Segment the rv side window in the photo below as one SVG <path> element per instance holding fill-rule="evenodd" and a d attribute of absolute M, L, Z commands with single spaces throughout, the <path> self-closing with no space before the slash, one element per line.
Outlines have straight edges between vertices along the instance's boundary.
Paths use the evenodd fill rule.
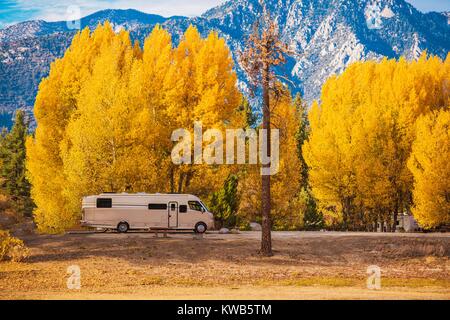
<path fill-rule="evenodd" d="M 179 208 L 179 212 L 182 213 L 186 213 L 187 211 L 187 205 L 180 205 Z"/>
<path fill-rule="evenodd" d="M 192 210 L 198 211 L 202 211 L 202 207 L 203 208 L 201 204 L 197 201 L 188 201 L 189 208 Z"/>
<path fill-rule="evenodd" d="M 151 210 L 167 210 L 167 204 L 163 203 L 151 203 L 149 204 L 148 205 L 148 209 Z"/>
<path fill-rule="evenodd" d="M 98 198 L 96 204 L 97 208 L 112 208 L 112 199 L 110 198 Z"/>

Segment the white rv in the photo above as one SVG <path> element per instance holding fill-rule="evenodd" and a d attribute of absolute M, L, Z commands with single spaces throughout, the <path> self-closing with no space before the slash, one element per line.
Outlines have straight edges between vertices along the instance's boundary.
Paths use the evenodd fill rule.
<path fill-rule="evenodd" d="M 82 206 L 82 216 L 81 225 L 86 226 L 107 229 L 115 229 L 119 232 L 126 232 L 131 229 L 141 229 L 154 230 L 161 229 L 192 230 L 198 233 L 204 233 L 206 230 L 214 228 L 214 220 L 213 215 L 202 202 L 198 197 L 187 194 L 153 194 L 139 193 L 135 194 L 121 193 L 101 193 L 103 194 L 83 197 Z"/>

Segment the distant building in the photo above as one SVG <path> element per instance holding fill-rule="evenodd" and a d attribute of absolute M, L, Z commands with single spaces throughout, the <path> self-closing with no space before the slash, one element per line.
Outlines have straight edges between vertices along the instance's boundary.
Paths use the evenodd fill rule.
<path fill-rule="evenodd" d="M 405 212 L 401 213 L 398 213 L 397 217 L 396 226 L 396 232 L 412 232 L 419 231 L 420 227 L 417 222 L 412 215 L 410 215 Z M 388 228 L 388 223 L 386 222 L 378 222 L 377 225 L 377 229 L 376 227 L 377 232 L 387 232 Z"/>
<path fill-rule="evenodd" d="M 411 232 L 418 231 L 420 228 L 417 222 L 412 215 L 408 215 L 407 213 L 399 213 L 397 217 L 396 226 L 396 232 L 400 231 Z"/>

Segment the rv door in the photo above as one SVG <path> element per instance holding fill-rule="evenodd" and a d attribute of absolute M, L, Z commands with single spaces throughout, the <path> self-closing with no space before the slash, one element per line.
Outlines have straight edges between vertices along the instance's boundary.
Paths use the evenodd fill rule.
<path fill-rule="evenodd" d="M 176 202 L 169 202 L 168 209 L 168 227 L 170 228 L 174 228 L 178 227 L 178 203 Z"/>

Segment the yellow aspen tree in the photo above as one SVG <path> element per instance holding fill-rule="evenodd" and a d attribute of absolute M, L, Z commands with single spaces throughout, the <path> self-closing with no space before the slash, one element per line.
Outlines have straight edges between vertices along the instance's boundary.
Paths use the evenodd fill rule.
<path fill-rule="evenodd" d="M 195 86 L 199 99 L 193 107 L 192 114 L 193 119 L 202 123 L 204 130 L 212 129 L 217 129 L 221 132 L 225 150 L 226 129 L 237 129 L 245 127 L 245 114 L 239 109 L 242 99 L 241 95 L 236 86 L 237 76 L 233 69 L 234 65 L 232 57 L 224 39 L 220 38 L 216 32 L 211 32 L 206 39 L 202 39 L 203 45 L 199 50 L 194 62 Z M 235 165 L 205 165 L 196 165 L 196 174 L 192 176 L 189 184 L 186 184 L 186 190 L 192 191 L 205 189 L 204 181 L 210 181 L 208 188 L 201 193 L 207 198 L 211 192 L 220 188 L 223 184 L 225 178 L 231 173 L 237 173 L 238 167 Z M 225 162 L 225 153 L 218 156 Z M 210 141 L 204 141 L 204 145 L 210 143 Z"/>
<path fill-rule="evenodd" d="M 157 175 L 152 168 L 153 164 L 151 154 L 140 141 L 135 138 L 133 122 L 135 116 L 139 111 L 129 92 L 130 73 L 135 57 L 134 50 L 127 32 L 123 31 L 111 38 L 110 44 L 106 45 L 95 61 L 91 78 L 87 81 L 80 92 L 78 102 L 78 108 L 67 128 L 67 138 L 64 142 L 62 149 L 65 176 L 67 177 L 67 185 L 65 189 L 65 196 L 73 216 L 78 217 L 81 197 L 90 194 L 95 194 L 108 191 L 114 192 L 133 191 L 146 191 L 156 184 L 153 180 Z"/>
<path fill-rule="evenodd" d="M 413 196 L 414 204 L 412 211 L 419 224 L 425 228 L 430 228 L 450 223 L 450 116 L 450 107 L 445 110 L 435 111 L 421 117 L 417 120 L 416 129 L 416 138 L 412 146 L 412 150 L 408 165 L 414 177 L 414 185 Z"/>
<path fill-rule="evenodd" d="M 204 44 L 199 51 L 195 60 L 196 88 L 199 99 L 193 110 L 193 115 L 195 119 L 201 119 L 204 126 L 224 129 L 226 124 L 243 126 L 240 115 L 236 113 L 236 109 L 240 105 L 241 99 L 241 95 L 236 86 L 237 76 L 233 69 L 234 65 L 231 54 L 223 38 L 219 38 L 217 32 L 211 32 L 206 39 L 202 39 Z M 234 119 L 236 115 L 240 119 Z"/>
<path fill-rule="evenodd" d="M 342 84 L 334 77 L 327 81 L 322 91 L 322 102 L 320 106 L 316 101 L 312 106 L 309 115 L 311 130 L 309 138 L 302 148 L 304 157 L 309 169 L 309 177 L 313 193 L 318 201 L 318 207 L 324 214 L 326 223 L 330 224 L 341 223 L 346 227 L 349 219 L 354 210 L 356 194 L 356 181 L 354 164 L 354 155 L 352 150 L 350 126 L 353 120 L 353 115 L 351 102 L 354 97 L 346 92 L 351 92 L 355 84 L 353 80 L 354 73 L 351 69 L 347 75 L 351 81 Z"/>
<path fill-rule="evenodd" d="M 230 53 L 224 42 L 214 33 L 204 40 L 193 26 L 188 29 L 178 48 L 173 49 L 170 35 L 158 26 L 153 31 L 146 41 L 142 51 L 137 43 L 132 44 L 128 32 L 123 31 L 116 34 L 107 21 L 92 33 L 87 29 L 76 36 L 64 57 L 53 64 L 49 77 L 41 83 L 35 109 L 38 125 L 35 136 L 27 141 L 27 171 L 33 186 L 32 195 L 37 207 L 34 213 L 40 231 L 59 232 L 77 223 L 80 215 L 81 197 L 88 194 L 110 191 L 135 191 L 158 192 L 175 188 L 164 188 L 175 174 L 169 170 L 175 168 L 171 162 L 170 153 L 173 143 L 170 139 L 172 130 L 179 127 L 191 129 L 195 119 L 220 130 L 242 126 L 245 121 L 245 114 L 238 109 L 242 97 L 236 87 L 236 78 Z M 191 165 L 178 171 L 178 190 L 186 189 L 193 180 L 195 189 L 202 184 L 200 179 L 217 182 L 209 185 L 210 191 L 222 184 L 233 166 L 215 167 L 198 166 L 195 171 Z M 199 190 L 206 194 L 208 190 Z"/>
<path fill-rule="evenodd" d="M 166 104 L 167 108 L 166 113 L 174 128 L 193 128 L 193 120 L 199 120 L 194 118 L 193 111 L 199 100 L 198 91 L 196 87 L 196 79 L 197 77 L 195 65 L 195 60 L 197 59 L 198 53 L 204 44 L 199 33 L 196 28 L 191 25 L 184 34 L 178 46 L 174 49 L 172 63 L 164 82 L 164 86 L 166 93 Z"/>
<path fill-rule="evenodd" d="M 34 110 L 37 126 L 34 137 L 27 140 L 27 163 L 28 177 L 32 185 L 31 194 L 36 206 L 34 213 L 35 220 L 39 231 L 52 232 L 60 232 L 66 227 L 72 225 L 74 221 L 70 213 L 65 211 L 65 200 L 62 194 L 65 183 L 62 160 L 60 154 L 60 143 L 65 137 L 65 129 L 70 118 L 77 107 L 77 97 L 83 83 L 90 75 L 92 71 L 91 67 L 102 43 L 112 36 L 112 32 L 107 32 L 108 26 L 99 27 L 92 37 L 88 28 L 75 35 L 71 45 L 63 57 L 52 63 L 49 76 L 41 82 L 35 103 Z"/>
<path fill-rule="evenodd" d="M 199 51 L 204 44 L 199 33 L 196 28 L 191 25 L 185 32 L 178 46 L 174 49 L 172 63 L 164 82 L 167 123 L 170 131 L 174 130 L 178 128 L 183 128 L 193 132 L 194 121 L 199 120 L 194 118 L 193 109 L 198 103 L 199 99 L 196 87 L 195 58 L 196 60 Z M 170 164 L 168 171 L 169 192 L 183 192 L 183 188 L 189 185 L 191 179 L 194 174 L 194 170 L 193 166 L 188 164 L 178 165 Z M 169 148 L 171 149 L 174 144 Z"/>
<path fill-rule="evenodd" d="M 293 102 L 289 91 L 283 87 L 278 90 L 280 94 L 272 98 L 273 103 L 271 107 L 271 127 L 279 130 L 280 139 L 279 144 L 279 149 L 280 157 L 278 173 L 272 177 L 271 185 L 272 203 L 273 204 L 272 213 L 274 228 L 296 230 L 303 225 L 303 217 L 304 211 L 300 197 L 299 199 L 302 179 L 301 163 L 297 151 L 297 143 L 296 134 L 299 128 L 300 122 L 299 115 Z"/>
<path fill-rule="evenodd" d="M 399 152 L 398 143 L 398 128 L 394 128 L 398 121 L 391 107 L 396 104 L 392 101 L 392 91 L 389 85 L 397 65 L 395 61 L 385 60 L 378 64 L 373 62 L 358 65 L 358 77 L 364 85 L 360 90 L 367 94 L 359 99 L 355 105 L 355 111 L 354 122 L 352 126 L 352 142 L 355 159 L 354 163 L 356 176 L 357 194 L 356 200 L 362 212 L 354 218 L 357 229 L 363 229 L 369 224 L 373 226 L 376 222 L 389 221 L 391 214 L 398 210 L 395 203 L 397 198 L 398 189 L 401 185 L 400 175 L 404 166 L 404 161 Z M 370 87 L 370 89 L 364 91 L 364 87 Z"/>
<path fill-rule="evenodd" d="M 168 32 L 157 25 L 145 40 L 142 55 L 137 55 L 132 67 L 130 82 L 129 92 L 138 110 L 134 119 L 131 120 L 133 129 L 130 133 L 136 144 L 141 146 L 145 151 L 146 156 L 154 162 L 153 169 L 159 178 L 158 186 L 146 191 L 158 192 L 166 191 L 167 178 L 166 173 L 171 164 L 170 151 L 172 144 L 170 140 L 171 130 L 170 119 L 167 118 L 166 111 L 164 82 L 173 59 L 173 53 L 171 36 Z M 164 186 L 162 190 L 160 186 Z"/>
<path fill-rule="evenodd" d="M 397 213 L 408 211 L 411 204 L 412 176 L 406 164 L 411 151 L 411 145 L 416 135 L 414 128 L 416 119 L 422 114 L 439 109 L 445 105 L 447 95 L 444 85 L 448 82 L 449 72 L 448 65 L 436 57 L 427 57 L 425 53 L 417 62 L 408 62 L 403 58 L 398 61 L 392 60 L 384 60 L 376 66 L 370 85 L 366 89 L 370 94 L 367 99 L 362 100 L 357 108 L 361 121 L 355 121 L 354 129 L 363 122 L 365 135 L 358 144 L 354 138 L 356 148 L 360 146 L 356 160 L 360 169 L 357 173 L 359 193 L 364 199 L 364 205 L 367 210 L 378 211 L 377 215 L 388 222 L 387 230 L 395 230 L 394 222 L 397 218 Z M 368 70 L 361 70 L 360 74 L 366 74 Z"/>
<path fill-rule="evenodd" d="M 108 49 L 110 43 L 115 36 L 110 24 L 106 22 L 104 25 L 99 25 L 92 35 L 87 28 L 75 36 L 71 45 L 63 57 L 52 64 L 49 76 L 41 83 L 35 105 L 35 113 L 37 124 L 35 135 L 27 141 L 27 165 L 28 175 L 32 185 L 32 197 L 37 207 L 34 212 L 35 220 L 40 231 L 53 233 L 62 231 L 66 228 L 75 224 L 78 219 L 69 205 L 66 196 L 67 181 L 64 172 L 64 163 L 61 151 L 67 144 L 67 126 L 74 116 L 78 109 L 80 92 L 91 77 L 96 60 L 99 54 Z"/>
<path fill-rule="evenodd" d="M 424 54 L 418 61 L 409 62 L 402 58 L 397 61 L 384 59 L 380 62 L 355 63 L 340 76 L 329 79 L 322 89 L 321 105 L 314 104 L 310 113 L 311 131 L 310 140 L 303 148 L 304 155 L 310 168 L 310 176 L 312 187 L 322 209 L 335 221 L 335 212 L 345 220 L 351 215 L 352 224 L 358 227 L 376 221 L 388 223 L 388 229 L 396 229 L 391 223 L 395 221 L 397 213 L 408 211 L 411 204 L 412 175 L 406 164 L 411 152 L 411 145 L 416 137 L 415 126 L 416 119 L 426 113 L 443 108 L 448 104 L 449 94 L 448 86 L 450 74 L 448 57 L 445 61 Z M 347 197 L 351 202 L 350 211 L 346 214 L 343 200 Z"/>
<path fill-rule="evenodd" d="M 233 128 L 244 123 L 243 113 L 236 112 L 241 100 L 241 95 L 236 86 L 236 75 L 233 69 L 233 62 L 230 52 L 223 39 L 219 39 L 216 33 L 212 33 L 204 40 L 195 27 L 189 26 L 178 46 L 173 50 L 173 60 L 164 83 L 167 126 L 171 129 L 183 128 L 193 132 L 194 121 L 202 122 L 203 130 L 215 128 L 222 131 L 223 137 L 225 137 L 224 128 Z M 169 170 L 170 191 L 182 192 L 187 189 L 195 177 L 196 171 L 205 170 L 214 173 L 209 168 L 205 168 L 203 160 L 199 157 L 196 162 L 193 158 L 194 165 L 171 166 Z M 221 186 L 227 175 L 224 175 L 218 186 Z"/>

